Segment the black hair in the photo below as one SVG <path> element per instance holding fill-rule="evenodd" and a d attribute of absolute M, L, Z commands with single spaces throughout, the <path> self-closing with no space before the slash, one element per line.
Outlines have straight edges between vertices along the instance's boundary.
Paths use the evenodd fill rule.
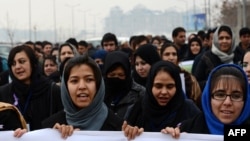
<path fill-rule="evenodd" d="M 102 47 L 103 45 L 104 42 L 114 41 L 116 46 L 118 46 L 118 41 L 115 34 L 108 32 L 110 33 L 105 33 L 102 38 L 101 43 Z"/>
<path fill-rule="evenodd" d="M 52 61 L 54 64 L 58 65 L 56 60 L 56 56 L 49 55 L 49 56 L 44 57 L 42 65 L 42 71 L 45 75 L 44 70 L 45 61 L 48 60 Z"/>
<path fill-rule="evenodd" d="M 24 51 L 28 58 L 29 59 L 32 71 L 31 75 L 32 75 L 36 72 L 41 73 L 41 72 L 40 68 L 41 69 L 38 64 L 38 60 L 35 54 L 33 49 L 26 45 L 19 45 L 21 46 L 17 46 L 11 49 L 11 50 L 8 57 L 8 67 L 11 68 L 11 67 L 14 63 L 14 59 L 17 53 L 19 53 L 23 51 Z M 12 73 L 9 74 L 13 75 Z"/>
<path fill-rule="evenodd" d="M 53 46 L 53 44 L 51 42 L 47 41 L 43 41 L 42 43 L 42 47 L 43 49 L 46 45 L 50 45 Z"/>
<path fill-rule="evenodd" d="M 166 48 L 171 47 L 172 47 L 176 50 L 177 56 L 177 60 L 179 63 L 179 58 L 180 54 L 179 56 L 179 51 L 176 45 L 175 44 L 166 42 L 166 43 L 163 44 L 161 48 L 160 53 L 161 58 L 162 58 L 163 52 L 164 52 Z"/>
<path fill-rule="evenodd" d="M 88 43 L 86 41 L 82 40 L 78 42 L 78 46 L 79 45 L 83 46 L 88 47 Z"/>
<path fill-rule="evenodd" d="M 72 45 L 76 48 L 78 49 L 78 43 L 76 39 L 74 38 L 68 38 L 70 39 L 66 40 L 66 42 L 71 44 Z"/>
<path fill-rule="evenodd" d="M 225 25 L 222 25 L 219 30 L 218 33 L 219 35 L 220 32 L 225 31 L 232 37 L 233 37 L 233 35 L 232 31 L 230 27 Z"/>
<path fill-rule="evenodd" d="M 77 56 L 69 59 L 65 65 L 64 70 L 63 76 L 62 79 L 63 77 L 65 84 L 68 81 L 71 69 L 76 66 L 81 66 L 79 65 L 85 64 L 89 66 L 93 70 L 94 76 L 96 80 L 96 88 L 99 89 L 101 82 L 102 78 L 102 74 L 100 70 L 98 65 L 96 64 L 94 60 L 86 55 L 80 55 L 82 56 Z"/>
<path fill-rule="evenodd" d="M 172 32 L 172 37 L 177 37 L 180 32 L 186 32 L 186 30 L 182 27 L 176 27 Z"/>
<path fill-rule="evenodd" d="M 201 30 L 200 29 L 197 33 L 197 37 L 198 36 L 203 40 L 204 40 L 206 35 L 205 31 Z"/>
<path fill-rule="evenodd" d="M 250 35 L 250 29 L 248 27 L 244 27 L 240 29 L 239 34 L 240 37 L 247 34 Z"/>

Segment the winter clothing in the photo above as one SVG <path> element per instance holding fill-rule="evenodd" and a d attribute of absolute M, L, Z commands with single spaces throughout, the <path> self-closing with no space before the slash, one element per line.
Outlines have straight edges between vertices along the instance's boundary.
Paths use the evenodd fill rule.
<path fill-rule="evenodd" d="M 218 38 L 219 31 L 222 26 L 220 28 L 219 26 L 214 34 L 213 43 L 211 50 L 204 53 L 196 67 L 196 69 L 194 73 L 194 75 L 199 83 L 202 91 L 203 89 L 209 74 L 213 68 L 214 68 L 219 65 L 226 63 L 231 63 L 237 64 L 240 62 L 241 58 L 241 56 L 239 56 L 234 53 L 236 47 L 234 43 L 234 40 L 235 38 L 231 30 L 232 38 L 232 42 L 230 50 L 226 53 L 221 51 L 220 48 Z"/>
<path fill-rule="evenodd" d="M 121 51 L 116 51 L 108 53 L 105 59 L 104 70 L 104 77 L 106 89 L 105 98 L 105 102 L 108 107 L 109 108 L 118 116 L 121 118 L 125 119 L 129 116 L 130 112 L 133 109 L 135 102 L 142 98 L 145 92 L 145 88 L 142 86 L 133 81 L 133 80 L 131 76 L 131 67 L 128 56 L 127 54 Z M 124 71 L 126 76 L 125 79 L 121 79 L 117 77 L 107 77 L 108 73 L 112 71 L 118 67 L 118 65 L 122 67 Z"/>
<path fill-rule="evenodd" d="M 135 125 L 139 127 L 143 127 L 144 131 L 151 132 L 160 132 L 164 128 L 168 126 L 175 127 L 179 123 L 186 119 L 190 118 L 194 116 L 200 112 L 199 108 L 195 105 L 193 101 L 185 98 L 182 88 L 181 81 L 179 73 L 180 73 L 178 67 L 174 64 L 170 62 L 166 61 L 160 61 L 155 63 L 151 68 L 146 87 L 146 93 L 144 99 L 136 104 L 136 106 L 132 112 L 130 118 L 129 116 L 128 121 L 131 125 Z M 175 81 L 176 92 L 169 102 L 164 106 L 159 105 L 154 96 L 152 92 L 155 76 L 157 75 L 158 71 L 163 69 L 166 70 L 169 74 Z"/>
<path fill-rule="evenodd" d="M 181 132 L 195 133 L 212 134 L 216 134 L 223 135 L 224 133 L 224 124 L 217 119 L 212 111 L 211 102 L 211 88 L 212 78 L 215 73 L 220 69 L 224 67 L 233 67 L 241 71 L 241 72 L 244 76 L 244 82 L 246 90 L 244 96 L 244 106 L 241 113 L 238 118 L 229 125 L 238 125 L 245 124 L 250 125 L 249 120 L 250 122 L 250 97 L 248 81 L 244 71 L 238 65 L 230 64 L 222 64 L 213 69 L 208 78 L 206 85 L 202 94 L 202 103 L 203 113 L 202 113 L 195 117 L 191 119 L 182 122 L 180 125 Z M 232 72 L 232 68 L 229 68 L 228 71 Z M 233 73 L 226 74 L 224 73 L 226 75 L 232 75 Z"/>
<path fill-rule="evenodd" d="M 158 54 L 157 49 L 154 45 L 150 44 L 146 44 L 141 46 L 135 51 L 134 55 L 134 59 L 136 59 L 137 56 L 141 57 L 145 62 L 152 66 L 155 63 L 161 60 L 159 53 Z M 135 69 L 132 72 L 132 76 L 134 79 L 134 81 L 141 85 L 145 86 L 146 85 L 147 77 L 142 77 L 137 73 Z M 133 64 L 135 64 L 134 62 Z"/>

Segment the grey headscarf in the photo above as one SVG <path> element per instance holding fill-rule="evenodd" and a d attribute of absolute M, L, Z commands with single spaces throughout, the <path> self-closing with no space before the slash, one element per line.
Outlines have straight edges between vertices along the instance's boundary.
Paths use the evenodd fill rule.
<path fill-rule="evenodd" d="M 105 88 L 103 79 L 102 78 L 101 83 L 99 89 L 96 94 L 92 102 L 88 107 L 80 109 L 80 110 L 76 107 L 72 101 L 72 100 L 68 91 L 65 83 L 66 83 L 64 79 L 62 79 L 61 86 L 61 95 L 62 101 L 64 108 L 65 113 L 66 111 L 66 119 L 68 124 L 81 129 L 82 130 L 96 130 L 96 131 L 100 130 L 107 117 L 108 113 L 108 111 L 107 106 L 103 103 L 105 92 Z"/>
<path fill-rule="evenodd" d="M 66 42 L 64 43 L 59 46 L 59 50 L 57 51 L 59 51 L 58 58 L 58 62 L 61 63 L 63 62 L 60 60 L 61 53 L 60 55 L 60 53 L 63 47 L 65 46 L 69 46 L 71 48 L 74 55 L 75 56 L 79 56 L 80 55 L 79 52 L 78 52 L 76 47 L 70 43 Z"/>
<path fill-rule="evenodd" d="M 231 47 L 229 51 L 229 52 L 226 53 L 221 51 L 220 48 L 218 38 L 218 33 L 220 29 L 222 26 L 219 26 L 215 32 L 213 37 L 213 41 L 212 50 L 211 48 L 212 53 L 213 53 L 218 56 L 223 63 L 233 63 L 234 54 L 235 48 L 236 50 L 235 41 L 235 37 L 232 31 L 233 30 L 231 30 L 232 34 L 232 42 Z M 230 27 L 228 26 L 230 29 L 231 29 Z M 226 25 L 222 25 L 224 26 Z"/>

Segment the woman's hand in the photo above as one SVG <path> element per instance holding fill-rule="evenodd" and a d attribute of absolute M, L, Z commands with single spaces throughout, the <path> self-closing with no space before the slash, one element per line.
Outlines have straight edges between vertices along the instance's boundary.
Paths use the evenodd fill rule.
<path fill-rule="evenodd" d="M 122 126 L 122 131 L 124 131 L 124 135 L 128 138 L 128 140 L 134 139 L 135 137 L 140 135 L 144 130 L 143 128 L 138 128 L 136 125 L 135 127 L 128 125 L 126 121 L 125 120 Z"/>
<path fill-rule="evenodd" d="M 19 128 L 15 130 L 14 133 L 14 137 L 20 138 L 23 134 L 27 132 L 27 129 L 23 129 Z"/>
<path fill-rule="evenodd" d="M 61 125 L 58 123 L 56 123 L 53 128 L 58 130 L 61 134 L 62 138 L 66 139 L 67 137 L 72 135 L 74 130 L 80 130 L 78 129 L 74 129 L 72 125 L 67 125 L 63 124 Z"/>
<path fill-rule="evenodd" d="M 173 138 L 179 138 L 180 136 L 180 128 L 178 127 L 175 128 L 171 127 L 166 127 L 166 128 L 161 130 L 162 133 L 167 134 L 171 134 Z"/>

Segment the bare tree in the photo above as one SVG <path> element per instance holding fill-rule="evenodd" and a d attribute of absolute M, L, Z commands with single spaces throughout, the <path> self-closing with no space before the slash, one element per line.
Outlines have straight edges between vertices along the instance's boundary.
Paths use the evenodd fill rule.
<path fill-rule="evenodd" d="M 14 32 L 15 30 L 13 24 L 10 20 L 8 13 L 7 12 L 6 20 L 7 24 L 6 22 L 7 25 L 5 29 L 6 29 L 7 36 L 9 37 L 11 46 L 12 48 L 14 45 L 14 34 L 15 36 Z"/>
<path fill-rule="evenodd" d="M 224 0 L 221 5 L 218 5 L 218 4 L 214 7 L 220 11 L 219 16 L 216 17 L 214 21 L 217 24 L 221 24 L 221 23 L 229 25 L 233 27 L 242 26 L 242 22 L 239 21 L 243 19 L 242 16 L 245 14 L 242 14 L 242 0 Z M 249 0 L 245 0 L 246 2 L 246 8 L 245 19 L 247 19 L 246 23 L 248 27 L 250 23 L 249 14 L 248 14 L 250 11 L 250 2 Z"/>

